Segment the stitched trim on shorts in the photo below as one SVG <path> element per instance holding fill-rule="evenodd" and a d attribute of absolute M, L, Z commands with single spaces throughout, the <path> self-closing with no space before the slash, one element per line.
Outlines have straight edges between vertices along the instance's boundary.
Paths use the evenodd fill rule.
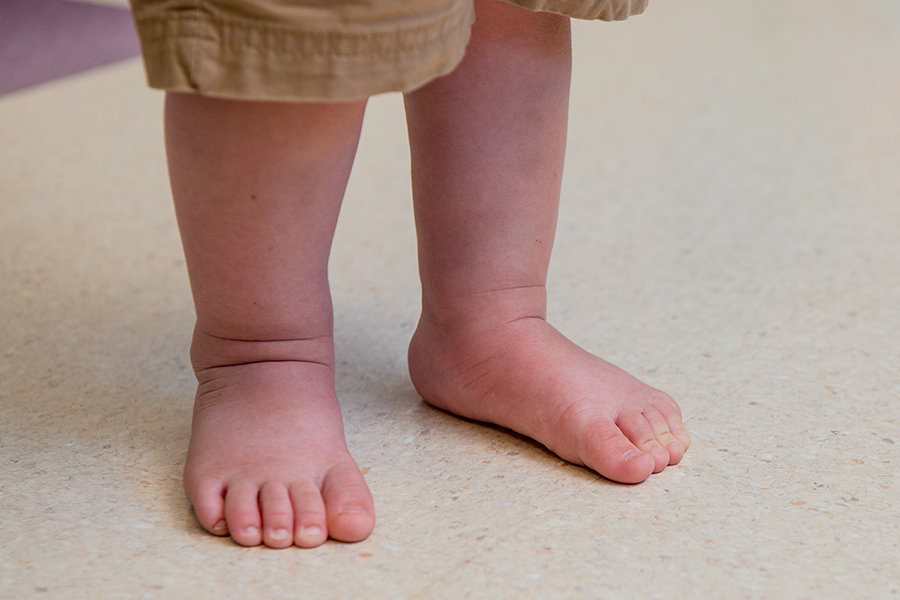
<path fill-rule="evenodd" d="M 530 10 L 549 12 L 560 14 L 574 18 L 587 20 L 620 21 L 641 13 L 645 10 L 648 0 L 504 0 L 511 3 Z"/>
<path fill-rule="evenodd" d="M 250 20 L 224 18 L 197 10 L 184 11 L 166 18 L 147 16 L 136 20 L 143 48 L 149 83 L 152 87 L 182 91 L 196 91 L 223 96 L 300 99 L 349 99 L 394 90 L 403 91 L 449 71 L 462 56 L 473 17 L 470 10 L 461 10 L 459 3 L 421 23 L 409 23 L 398 29 L 395 24 L 373 31 L 370 26 L 360 31 L 346 30 L 339 32 L 276 25 Z M 250 80 L 260 84 L 262 89 L 242 90 Z M 287 83 L 278 79 L 298 77 L 297 83 Z M 344 92 L 338 80 L 342 77 L 347 80 Z M 376 78 L 386 74 L 388 79 L 380 83 Z M 230 77 L 241 81 L 225 81 Z"/>
<path fill-rule="evenodd" d="M 175 38 L 193 38 L 213 42 L 219 41 L 216 36 L 202 33 L 211 25 L 222 33 L 222 46 L 234 50 L 249 46 L 274 51 L 280 54 L 299 56 L 331 55 L 346 56 L 376 54 L 382 56 L 393 54 L 393 50 L 416 51 L 424 45 L 432 44 L 445 38 L 448 31 L 455 29 L 455 25 L 444 24 L 437 30 L 433 24 L 423 25 L 411 30 L 382 32 L 339 33 L 310 30 L 301 30 L 243 21 L 193 16 L 181 16 L 176 20 L 153 18 L 142 19 L 138 23 L 142 39 L 149 43 Z"/>

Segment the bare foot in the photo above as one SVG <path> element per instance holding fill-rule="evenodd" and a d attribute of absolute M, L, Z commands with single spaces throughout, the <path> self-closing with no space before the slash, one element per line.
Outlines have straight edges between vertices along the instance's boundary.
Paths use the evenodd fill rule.
<path fill-rule="evenodd" d="M 333 385 L 333 371 L 326 365 L 288 361 L 254 363 L 207 369 L 198 373 L 200 381 L 195 405 L 191 440 L 184 473 L 185 491 L 203 528 L 216 535 L 229 535 L 242 546 L 266 545 L 274 548 L 319 546 L 329 538 L 347 542 L 361 541 L 371 533 L 374 525 L 373 499 L 357 466 L 348 451 L 344 437 L 341 415 Z"/>
<path fill-rule="evenodd" d="M 433 405 L 462 416 L 503 426 L 535 439 L 567 461 L 588 467 L 609 479 L 624 483 L 637 483 L 681 459 L 690 442 L 677 405 L 668 395 L 643 383 L 617 367 L 579 348 L 541 318 L 529 317 L 491 326 L 470 324 L 447 326 L 421 320 L 410 345 L 409 360 L 411 379 L 422 397 Z"/>

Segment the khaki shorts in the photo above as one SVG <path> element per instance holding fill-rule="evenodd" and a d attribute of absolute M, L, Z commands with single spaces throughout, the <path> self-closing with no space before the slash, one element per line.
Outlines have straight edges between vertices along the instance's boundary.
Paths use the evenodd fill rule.
<path fill-rule="evenodd" d="M 264 100 L 334 101 L 357 99 L 388 91 L 408 91 L 453 70 L 463 55 L 474 18 L 473 0 L 131 0 L 150 87 L 172 91 L 194 92 L 217 97 Z M 648 0 L 506 0 L 527 9 L 552 12 L 583 19 L 622 20 L 643 11 Z"/>

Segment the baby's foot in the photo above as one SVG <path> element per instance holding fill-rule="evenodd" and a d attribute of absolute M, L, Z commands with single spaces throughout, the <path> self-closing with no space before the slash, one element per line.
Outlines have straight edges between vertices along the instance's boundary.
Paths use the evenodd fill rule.
<path fill-rule="evenodd" d="M 588 467 L 616 482 L 637 483 L 679 461 L 690 443 L 678 406 L 667 394 L 646 385 L 615 366 L 579 348 L 541 318 L 526 318 L 491 326 L 475 325 L 441 326 L 422 319 L 410 345 L 409 362 L 412 381 L 423 398 L 431 404 L 464 417 L 494 423 L 533 438 L 567 461 Z"/>
<path fill-rule="evenodd" d="M 329 538 L 347 542 L 364 540 L 374 527 L 374 507 L 370 492 L 345 443 L 341 415 L 333 385 L 333 371 L 327 365 L 288 361 L 251 363 L 205 369 L 197 374 L 200 381 L 195 405 L 191 440 L 184 473 L 185 490 L 201 526 L 217 536 L 230 534 L 235 542 L 246 547 L 262 544 L 275 548 L 319 546 Z"/>

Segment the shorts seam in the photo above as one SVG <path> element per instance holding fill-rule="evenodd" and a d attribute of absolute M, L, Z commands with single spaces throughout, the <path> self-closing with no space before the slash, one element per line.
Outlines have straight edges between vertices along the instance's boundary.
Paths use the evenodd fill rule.
<path fill-rule="evenodd" d="M 332 31 L 325 29 L 303 29 L 266 23 L 209 16 L 184 15 L 174 19 L 170 18 L 146 17 L 136 21 L 144 43 L 159 43 L 175 38 L 215 43 L 230 50 L 243 50 L 250 47 L 283 55 L 300 57 L 323 56 L 390 55 L 400 53 L 421 53 L 423 45 L 427 46 L 438 43 L 449 35 L 456 37 L 456 30 L 464 20 L 462 15 L 452 19 L 445 19 L 400 30 L 368 31 L 364 32 Z M 219 37 L 208 33 L 210 25 L 219 33 Z"/>

